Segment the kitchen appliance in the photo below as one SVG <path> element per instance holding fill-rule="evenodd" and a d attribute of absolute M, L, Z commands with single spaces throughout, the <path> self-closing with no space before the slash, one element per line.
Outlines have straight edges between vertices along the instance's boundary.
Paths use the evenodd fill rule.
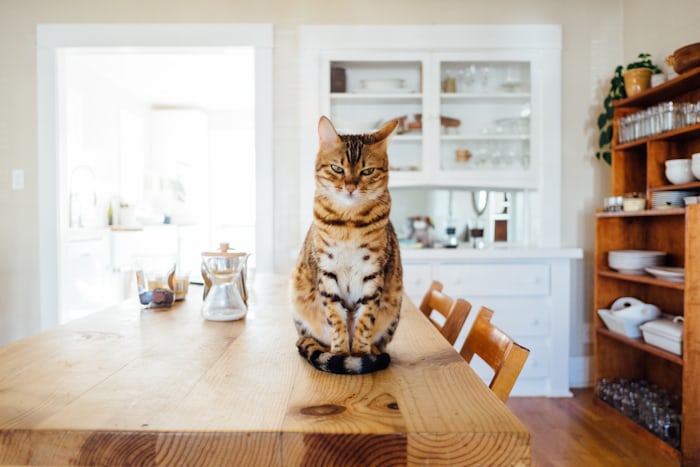
<path fill-rule="evenodd" d="M 218 251 L 208 252 L 203 252 L 201 270 L 205 285 L 204 294 L 204 301 L 201 311 L 202 316 L 207 320 L 218 321 L 230 321 L 244 318 L 247 313 L 247 293 L 245 281 L 247 259 L 250 255 L 244 252 L 230 249 L 228 243 L 221 243 Z"/>

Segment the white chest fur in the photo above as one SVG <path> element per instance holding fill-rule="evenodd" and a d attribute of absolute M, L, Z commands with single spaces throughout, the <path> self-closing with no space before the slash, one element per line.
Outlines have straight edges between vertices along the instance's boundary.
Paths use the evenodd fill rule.
<path fill-rule="evenodd" d="M 321 269 L 334 273 L 337 278 L 338 292 L 345 302 L 352 305 L 365 295 L 365 285 L 364 278 L 376 272 L 376 266 L 372 261 L 372 257 L 367 249 L 361 248 L 353 243 L 346 243 L 328 247 L 326 251 L 328 254 L 323 256 L 321 262 Z"/>

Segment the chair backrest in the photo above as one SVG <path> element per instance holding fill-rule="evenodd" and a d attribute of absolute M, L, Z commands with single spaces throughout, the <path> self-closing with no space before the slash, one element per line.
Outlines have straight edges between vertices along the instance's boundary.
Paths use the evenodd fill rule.
<path fill-rule="evenodd" d="M 469 302 L 463 299 L 453 299 L 442 292 L 443 288 L 443 284 L 438 281 L 433 281 L 428 290 L 424 296 L 419 309 L 433 324 L 441 333 L 450 344 L 454 345 L 464 324 L 466 321 L 472 306 Z M 443 323 L 437 322 L 432 315 L 434 310 L 444 317 Z"/>
<path fill-rule="evenodd" d="M 467 362 L 471 363 L 473 355 L 477 354 L 494 371 L 494 375 L 489 385 L 490 389 L 504 402 L 508 399 L 510 393 L 529 355 L 529 350 L 517 343 L 503 331 L 490 322 L 494 312 L 486 307 L 481 307 L 460 352 Z"/>

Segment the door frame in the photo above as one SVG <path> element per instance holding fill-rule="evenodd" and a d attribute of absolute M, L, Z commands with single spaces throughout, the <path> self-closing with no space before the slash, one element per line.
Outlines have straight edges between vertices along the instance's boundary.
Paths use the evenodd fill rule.
<path fill-rule="evenodd" d="M 256 264 L 258 272 L 273 272 L 273 95 L 272 74 L 273 28 L 269 23 L 223 24 L 182 23 L 178 24 L 144 24 L 37 24 L 38 198 L 39 226 L 39 254 L 42 266 L 39 272 L 41 329 L 44 330 L 59 324 L 61 246 L 59 174 L 58 88 L 60 78 L 58 72 L 60 49 L 70 47 L 215 47 L 251 46 L 255 49 L 256 207 Z"/>

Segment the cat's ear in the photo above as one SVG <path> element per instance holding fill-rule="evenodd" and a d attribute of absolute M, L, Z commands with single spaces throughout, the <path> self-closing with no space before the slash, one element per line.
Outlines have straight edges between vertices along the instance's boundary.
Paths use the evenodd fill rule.
<path fill-rule="evenodd" d="M 320 149 L 323 150 L 329 149 L 335 147 L 338 143 L 339 137 L 336 130 L 331 122 L 326 116 L 322 116 L 319 121 L 318 127 L 319 137 Z"/>
<path fill-rule="evenodd" d="M 385 147 L 388 145 L 389 139 L 394 133 L 398 125 L 399 121 L 398 118 L 390 121 L 385 124 L 378 130 L 372 134 L 372 138 L 377 144 L 380 143 Z"/>

